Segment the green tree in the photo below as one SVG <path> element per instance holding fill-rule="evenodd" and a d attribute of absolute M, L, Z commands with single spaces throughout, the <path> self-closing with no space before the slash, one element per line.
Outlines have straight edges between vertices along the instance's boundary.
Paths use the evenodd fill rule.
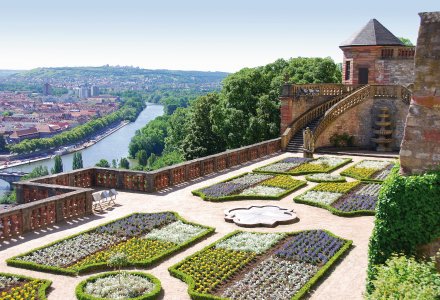
<path fill-rule="evenodd" d="M 125 158 L 121 158 L 119 162 L 119 168 L 128 169 L 130 168 L 130 165 L 128 159 L 124 157 Z"/>
<path fill-rule="evenodd" d="M 112 159 L 112 168 L 117 168 L 117 160 L 116 159 Z"/>
<path fill-rule="evenodd" d="M 72 170 L 73 169 L 74 170 L 83 168 L 83 164 L 82 153 L 80 152 L 75 152 L 73 156 Z"/>
<path fill-rule="evenodd" d="M 62 159 L 60 155 L 56 155 L 54 159 L 55 163 L 54 166 L 51 171 L 53 175 L 54 174 L 61 173 L 63 172 L 63 164 Z"/>
<path fill-rule="evenodd" d="M 399 39 L 404 45 L 409 46 L 414 46 L 410 39 L 403 37 L 399 37 Z"/>
<path fill-rule="evenodd" d="M 0 135 L 0 153 L 5 152 L 7 151 L 6 142 L 3 135 Z"/>
<path fill-rule="evenodd" d="M 137 151 L 136 157 L 138 161 L 138 164 L 142 166 L 146 166 L 147 165 L 147 161 L 148 157 L 147 153 L 144 149 Z"/>
<path fill-rule="evenodd" d="M 188 125 L 190 129 L 182 142 L 182 148 L 184 156 L 187 160 L 205 156 L 223 151 L 225 150 L 225 144 L 223 139 L 218 134 L 213 131 L 213 125 L 211 121 L 212 117 L 212 111 L 219 102 L 219 94 L 211 93 L 197 98 L 191 105 L 189 116 Z"/>
<path fill-rule="evenodd" d="M 23 181 L 31 179 L 49 175 L 48 167 L 40 165 L 36 167 L 31 171 L 31 172 L 21 178 L 21 181 Z"/>
<path fill-rule="evenodd" d="M 110 166 L 109 162 L 105 159 L 101 159 L 98 163 L 95 164 L 95 166 L 105 168 L 110 168 Z"/>

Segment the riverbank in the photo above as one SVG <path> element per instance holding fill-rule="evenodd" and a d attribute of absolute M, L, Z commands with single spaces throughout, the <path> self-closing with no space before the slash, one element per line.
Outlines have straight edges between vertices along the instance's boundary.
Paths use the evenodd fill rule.
<path fill-rule="evenodd" d="M 78 147 L 73 148 L 67 152 L 62 154 L 71 154 L 76 152 L 81 151 L 92 146 L 102 140 L 114 133 L 125 126 L 132 122 L 127 121 L 123 121 L 116 126 L 109 129 L 102 134 L 100 134 L 94 137 L 89 141 L 85 142 Z M 34 158 L 29 159 L 15 160 L 8 162 L 0 162 L 0 170 L 23 165 L 51 159 L 55 155 L 55 151 L 51 151 L 51 153 L 44 156 L 38 156 Z"/>

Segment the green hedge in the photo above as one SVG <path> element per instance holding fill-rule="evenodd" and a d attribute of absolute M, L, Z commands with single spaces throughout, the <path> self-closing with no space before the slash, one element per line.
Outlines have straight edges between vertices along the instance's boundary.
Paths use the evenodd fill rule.
<path fill-rule="evenodd" d="M 209 186 L 204 187 L 197 190 L 192 191 L 192 194 L 201 198 L 205 201 L 216 202 L 228 201 L 237 200 L 279 200 L 296 190 L 303 187 L 307 185 L 307 182 L 305 181 L 298 180 L 298 185 L 292 187 L 281 193 L 274 195 L 269 196 L 261 195 L 230 195 L 222 197 L 212 197 L 205 194 L 201 191 L 203 190 L 217 184 L 227 182 L 232 180 L 243 176 L 250 173 L 251 172 L 245 173 L 232 177 Z M 265 181 L 263 181 L 255 185 L 259 185 Z M 281 174 L 274 174 L 275 176 Z"/>
<path fill-rule="evenodd" d="M 41 300 L 45 300 L 47 299 L 46 294 L 47 289 L 51 286 L 52 282 L 51 280 L 43 279 L 39 279 L 25 276 L 8 273 L 4 273 L 0 272 L 0 276 L 11 277 L 20 278 L 18 279 L 29 281 L 37 280 L 43 283 L 39 288 L 38 291 L 38 299 Z"/>
<path fill-rule="evenodd" d="M 18 255 L 6 260 L 7 265 L 27 269 L 65 275 L 75 276 L 81 273 L 106 269 L 109 269 L 106 262 L 92 264 L 81 267 L 75 270 L 59 267 L 44 265 L 20 260 L 20 257 L 27 255 L 33 252 L 53 245 L 63 241 L 77 236 L 94 230 L 100 227 L 111 223 L 128 217 L 138 213 L 134 213 L 123 217 L 104 223 L 92 228 L 53 242 L 49 244 L 31 250 L 25 253 Z M 146 267 L 158 262 L 170 256 L 176 252 L 195 244 L 201 238 L 214 232 L 215 228 L 202 225 L 186 221 L 175 212 L 170 212 L 176 216 L 177 220 L 180 220 L 185 223 L 205 228 L 207 230 L 192 239 L 184 243 L 159 254 L 147 260 L 134 262 L 130 262 L 126 267 Z"/>
<path fill-rule="evenodd" d="M 370 240 L 369 251 L 368 281 L 367 288 L 368 292 L 372 292 L 374 289 L 372 282 L 376 275 L 376 266 L 383 264 L 394 253 L 402 253 L 406 255 L 414 255 L 416 252 L 416 247 L 430 242 L 440 236 L 440 171 L 429 172 L 422 175 L 407 176 L 406 177 L 399 175 L 399 166 L 397 165 L 392 170 L 391 174 L 386 180 L 381 190 L 376 208 L 376 216 L 375 225 L 372 236 Z"/>
<path fill-rule="evenodd" d="M 76 287 L 75 292 L 77 299 L 82 300 L 104 300 L 109 298 L 95 297 L 91 295 L 84 292 L 84 288 L 87 283 L 96 281 L 97 279 L 102 278 L 109 276 L 118 274 L 120 272 L 114 271 L 116 272 L 108 272 L 94 276 L 90 277 L 83 281 Z M 155 286 L 153 290 L 149 293 L 138 297 L 132 298 L 128 298 L 134 300 L 152 300 L 156 299 L 161 291 L 161 282 L 155 277 L 153 275 L 141 272 L 124 272 L 126 273 L 139 276 L 144 277 L 151 281 Z"/>
<path fill-rule="evenodd" d="M 199 251 L 187 257 L 180 262 L 170 267 L 168 270 L 171 275 L 183 281 L 188 284 L 188 293 L 192 299 L 199 300 L 226 300 L 224 298 L 209 294 L 202 294 L 194 291 L 194 287 L 195 283 L 192 277 L 178 270 L 178 267 L 195 256 L 199 253 L 213 247 L 217 244 L 242 231 L 238 230 L 226 235 L 222 238 L 211 244 L 205 247 Z M 314 276 L 298 291 L 295 294 L 290 300 L 294 300 L 301 299 L 305 294 L 309 292 L 313 285 L 317 283 L 332 265 L 339 260 L 342 256 L 352 245 L 353 241 L 349 240 L 346 240 L 335 235 L 331 231 L 323 230 L 329 235 L 342 240 L 346 242 L 344 244 L 326 264 L 322 266 Z M 292 232 L 286 233 L 289 235 L 293 235 L 309 230 L 301 230 L 303 231 Z"/>

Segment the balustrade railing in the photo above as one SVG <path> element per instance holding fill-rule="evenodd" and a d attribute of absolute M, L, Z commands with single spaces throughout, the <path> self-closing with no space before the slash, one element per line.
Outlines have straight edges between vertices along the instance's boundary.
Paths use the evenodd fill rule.
<path fill-rule="evenodd" d="M 336 96 L 341 95 L 352 92 L 358 86 L 354 85 L 334 84 L 302 84 L 298 85 L 294 84 L 291 87 L 291 92 L 294 98 L 298 98 L 302 96 Z"/>
<path fill-rule="evenodd" d="M 42 200 L 15 206 L 0 212 L 0 240 L 7 239 L 31 231 L 46 227 L 61 221 L 76 217 L 80 217 L 92 213 L 92 209 L 91 194 L 93 190 L 89 189 L 81 189 L 75 191 L 46 198 Z"/>

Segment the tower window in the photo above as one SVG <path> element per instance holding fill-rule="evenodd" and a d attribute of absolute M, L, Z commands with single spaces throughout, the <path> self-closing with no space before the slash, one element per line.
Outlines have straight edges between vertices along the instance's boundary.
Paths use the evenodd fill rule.
<path fill-rule="evenodd" d="M 345 80 L 350 80 L 350 75 L 351 63 L 350 61 L 346 61 L 345 70 Z"/>

